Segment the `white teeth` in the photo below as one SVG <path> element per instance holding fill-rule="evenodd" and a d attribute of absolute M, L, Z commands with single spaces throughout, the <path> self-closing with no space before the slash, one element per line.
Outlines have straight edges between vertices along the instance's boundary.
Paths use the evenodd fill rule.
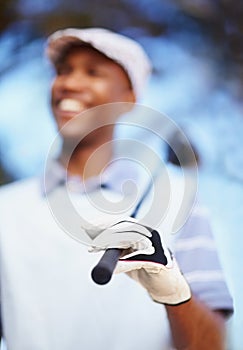
<path fill-rule="evenodd" d="M 72 99 L 64 99 L 60 101 L 59 105 L 59 109 L 63 111 L 70 112 L 81 112 L 84 108 L 84 106 L 80 101 Z"/>

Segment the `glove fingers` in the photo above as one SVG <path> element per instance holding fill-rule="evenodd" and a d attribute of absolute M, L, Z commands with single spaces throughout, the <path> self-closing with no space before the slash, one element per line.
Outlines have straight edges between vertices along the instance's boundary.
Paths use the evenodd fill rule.
<path fill-rule="evenodd" d="M 116 273 L 120 273 L 122 272 L 129 273 L 132 271 L 137 270 L 144 269 L 149 273 L 159 273 L 162 269 L 166 269 L 167 268 L 163 265 L 158 263 L 154 263 L 146 261 L 132 261 L 124 260 L 120 259 L 116 267 L 115 272 Z"/>
<path fill-rule="evenodd" d="M 91 238 L 95 238 L 106 231 L 107 230 L 109 230 L 110 234 L 116 233 L 127 232 L 136 232 L 144 236 L 150 237 L 152 236 L 150 231 L 147 227 L 143 225 L 138 223 L 136 219 L 128 217 L 124 217 L 116 218 L 118 217 L 114 217 L 112 218 L 101 220 L 97 220 L 92 224 L 87 224 L 86 222 L 85 226 L 81 226 Z"/>
<path fill-rule="evenodd" d="M 136 232 L 140 234 L 148 237 L 152 237 L 152 235 L 150 231 L 146 226 L 126 220 L 120 222 L 115 224 L 108 228 L 108 229 L 111 233 L 130 232 Z"/>
<path fill-rule="evenodd" d="M 112 234 L 108 229 L 98 236 L 92 241 L 92 247 L 91 251 L 98 251 L 103 250 L 109 248 L 132 249 L 132 251 L 145 252 L 143 253 L 151 254 L 155 249 L 151 249 L 152 245 L 150 239 L 136 232 L 124 232 Z"/>
<path fill-rule="evenodd" d="M 103 249 L 111 248 L 115 248 L 126 249 L 131 248 L 132 250 L 128 256 L 129 258 L 135 254 L 143 253 L 144 254 L 152 254 L 154 251 L 151 240 L 146 237 L 152 237 L 151 231 L 146 227 L 135 222 L 131 222 L 130 220 L 123 220 L 114 224 L 110 227 L 104 230 L 93 239 L 92 243 L 92 247 L 90 251 L 99 251 Z"/>

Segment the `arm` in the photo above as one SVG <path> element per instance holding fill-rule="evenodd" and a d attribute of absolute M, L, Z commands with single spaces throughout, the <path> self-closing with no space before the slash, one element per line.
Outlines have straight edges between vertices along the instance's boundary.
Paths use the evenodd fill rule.
<path fill-rule="evenodd" d="M 115 272 L 125 272 L 131 277 L 141 284 L 148 292 L 154 301 L 165 305 L 169 319 L 173 341 L 177 350 L 203 350 L 207 349 L 222 350 L 225 348 L 225 326 L 223 312 L 217 311 L 213 311 L 205 304 L 196 299 L 193 293 L 196 288 L 193 283 L 189 286 L 187 281 L 182 274 L 176 261 L 163 244 L 159 233 L 153 229 L 143 226 L 150 231 L 151 235 L 145 237 L 151 241 L 153 247 L 155 248 L 153 253 L 141 254 L 140 251 L 136 251 L 121 258 L 118 263 Z M 204 280 L 198 279 L 203 282 L 204 289 L 209 290 L 210 300 L 214 299 L 214 305 L 222 305 L 217 308 L 232 311 L 231 302 L 225 283 L 218 284 L 217 281 Z M 187 250 L 185 254 L 187 264 L 192 265 L 193 269 L 206 271 L 210 271 L 211 261 L 206 253 L 205 249 L 201 250 L 199 255 L 198 250 L 192 249 L 194 256 Z M 131 226 L 128 231 L 139 232 L 141 225 L 131 221 Z M 114 232 L 121 232 L 124 230 L 118 228 L 119 223 L 113 225 Z M 214 258 L 214 268 L 219 268 Z M 212 250 L 209 251 L 212 259 Z M 202 295 L 202 301 L 206 297 Z"/>
<path fill-rule="evenodd" d="M 166 309 L 171 329 L 174 345 L 177 350 L 203 350 L 208 349 L 221 350 L 225 349 L 225 319 L 223 315 L 220 311 L 213 311 L 199 301 L 193 296 L 189 301 L 175 306 L 173 305 L 166 305 Z"/>
<path fill-rule="evenodd" d="M 126 259 L 123 265 L 119 261 L 120 269 L 124 266 L 126 272 L 145 287 L 154 300 L 165 305 L 170 325 L 174 345 L 177 350 L 203 350 L 208 349 L 221 350 L 225 349 L 226 336 L 225 327 L 225 318 L 223 312 L 211 310 L 205 303 L 200 301 L 192 294 L 191 299 L 187 289 L 187 283 L 180 271 L 176 266 L 176 261 L 171 265 L 162 266 L 164 262 L 162 260 L 160 269 L 157 258 L 162 256 L 166 249 L 164 246 L 160 246 L 161 242 L 156 241 L 156 231 L 153 231 L 153 237 L 151 238 L 153 245 L 156 249 L 154 254 L 146 256 L 138 255 L 134 257 Z M 217 294 L 213 294 L 217 297 L 222 298 L 219 289 Z M 131 271 L 128 270 L 128 265 L 130 264 Z M 128 260 L 132 261 L 129 264 L 127 262 Z M 167 254 L 167 262 L 169 261 Z M 155 270 L 158 266 L 158 271 Z M 156 250 L 158 254 L 156 257 Z"/>

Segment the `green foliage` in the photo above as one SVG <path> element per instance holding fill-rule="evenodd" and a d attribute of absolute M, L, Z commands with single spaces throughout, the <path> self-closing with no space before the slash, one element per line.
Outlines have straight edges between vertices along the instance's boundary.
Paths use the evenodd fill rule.
<path fill-rule="evenodd" d="M 6 170 L 2 165 L 0 162 L 0 186 L 4 184 L 6 184 L 14 180 L 13 179 L 13 178 Z"/>
<path fill-rule="evenodd" d="M 16 40 L 14 52 L 33 40 L 40 37 L 45 37 L 55 30 L 66 27 L 80 27 L 101 26 L 120 31 L 124 31 L 133 36 L 144 34 L 153 36 L 174 34 L 186 36 L 191 50 L 194 46 L 190 39 L 192 35 L 199 34 L 203 39 L 203 46 L 206 51 L 201 53 L 211 56 L 217 63 L 217 68 L 222 79 L 243 81 L 243 2 L 238 0 L 221 0 L 217 1 L 205 0 L 197 1 L 189 0 L 70 0 L 0 0 L 1 11 L 0 16 L 0 34 L 10 28 L 18 34 L 26 35 L 26 39 L 21 42 Z M 203 49 L 200 44 L 195 46 L 198 52 Z M 6 72 L 1 66 L 0 73 Z"/>
<path fill-rule="evenodd" d="M 8 26 L 16 21 L 19 17 L 17 11 L 15 11 L 15 6 L 17 3 L 17 1 L 15 0 L 0 0 L 0 9 L 1 7 L 0 16 L 0 33 L 4 31 Z"/>

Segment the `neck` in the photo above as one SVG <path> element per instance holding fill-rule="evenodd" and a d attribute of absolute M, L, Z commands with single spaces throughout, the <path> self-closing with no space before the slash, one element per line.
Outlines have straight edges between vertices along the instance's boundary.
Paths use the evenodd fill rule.
<path fill-rule="evenodd" d="M 113 154 L 112 143 L 107 141 L 98 145 L 88 145 L 80 144 L 74 148 L 76 149 L 70 151 L 70 147 L 67 147 L 67 145 L 64 141 L 61 154 L 59 159 L 62 164 L 67 170 L 68 174 L 78 176 L 85 180 L 94 176 L 98 176 L 110 162 Z"/>

